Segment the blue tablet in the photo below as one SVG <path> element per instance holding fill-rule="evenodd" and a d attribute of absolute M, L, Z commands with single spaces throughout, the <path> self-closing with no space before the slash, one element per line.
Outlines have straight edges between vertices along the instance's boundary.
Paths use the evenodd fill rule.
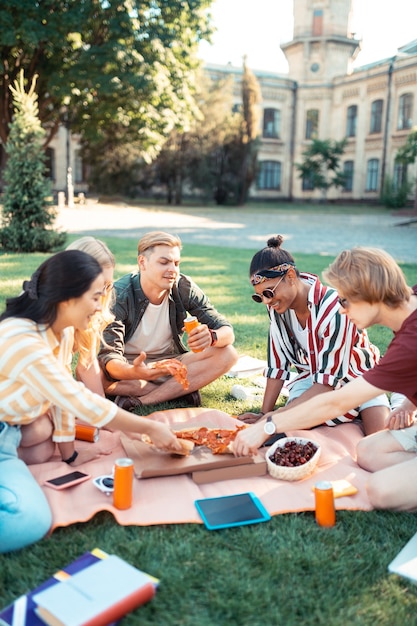
<path fill-rule="evenodd" d="M 269 521 L 271 517 L 257 497 L 250 492 L 232 495 L 195 500 L 195 505 L 205 525 L 209 530 L 213 530 L 245 525 Z"/>

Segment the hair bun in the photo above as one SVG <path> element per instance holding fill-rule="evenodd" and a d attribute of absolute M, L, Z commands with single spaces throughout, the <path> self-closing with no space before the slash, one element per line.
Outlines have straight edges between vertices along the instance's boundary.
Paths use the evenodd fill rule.
<path fill-rule="evenodd" d="M 268 247 L 275 248 L 280 248 L 285 238 L 281 235 L 277 235 L 268 239 L 267 244 Z"/>

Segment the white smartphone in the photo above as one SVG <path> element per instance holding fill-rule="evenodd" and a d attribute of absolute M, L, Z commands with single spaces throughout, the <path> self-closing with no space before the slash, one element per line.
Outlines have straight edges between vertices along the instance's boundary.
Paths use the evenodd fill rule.
<path fill-rule="evenodd" d="M 66 488 L 71 487 L 85 481 L 91 478 L 91 475 L 80 471 L 74 471 L 67 474 L 56 477 L 45 481 L 44 484 L 47 486 L 57 490 L 61 490 Z"/>

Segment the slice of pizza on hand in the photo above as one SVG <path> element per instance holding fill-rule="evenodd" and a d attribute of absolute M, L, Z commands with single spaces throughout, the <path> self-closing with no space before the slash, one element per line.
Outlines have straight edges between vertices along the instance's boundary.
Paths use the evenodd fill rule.
<path fill-rule="evenodd" d="M 149 364 L 149 368 L 165 368 L 170 376 L 171 375 L 182 386 L 185 391 L 189 389 L 189 382 L 187 376 L 187 367 L 180 361 L 176 359 L 163 359 Z"/>

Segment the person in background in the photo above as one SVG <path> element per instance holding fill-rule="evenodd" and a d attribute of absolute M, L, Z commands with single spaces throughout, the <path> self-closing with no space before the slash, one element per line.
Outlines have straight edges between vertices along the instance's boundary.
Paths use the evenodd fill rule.
<path fill-rule="evenodd" d="M 97 357 L 102 335 L 104 329 L 114 318 L 110 311 L 113 291 L 113 278 L 115 263 L 114 256 L 104 242 L 90 236 L 86 236 L 76 240 L 67 246 L 67 250 L 80 250 L 94 257 L 101 266 L 105 283 L 100 310 L 90 319 L 87 329 L 75 329 L 74 338 L 74 353 L 76 353 L 77 362 L 75 370 L 77 379 L 84 383 L 90 390 L 104 397 L 104 391 Z M 53 424 L 50 415 L 46 414 L 33 422 L 21 427 L 21 439 L 18 452 L 20 458 L 28 464 L 43 463 L 53 456 L 57 447 L 52 438 Z M 92 452 L 96 457 L 96 448 Z"/>
<path fill-rule="evenodd" d="M 182 449 L 180 442 L 166 425 L 150 419 L 132 415 L 105 398 L 90 391 L 73 377 L 71 367 L 75 330 L 85 331 L 94 315 L 101 310 L 105 282 L 100 265 L 92 256 L 77 250 L 58 252 L 42 263 L 29 280 L 24 282 L 22 295 L 7 300 L 5 310 L 0 317 L 0 553 L 16 550 L 37 541 L 47 533 L 51 524 L 51 513 L 46 497 L 24 461 L 18 457 L 17 450 L 20 442 L 22 425 L 34 422 L 49 412 L 54 424 L 53 440 L 57 443 L 63 462 L 74 466 L 91 459 L 91 453 L 85 458 L 85 450 L 77 451 L 74 445 L 74 415 L 99 428 L 107 425 L 120 430 L 147 434 L 156 447 L 175 453 Z"/>
<path fill-rule="evenodd" d="M 226 373 L 237 360 L 237 354 L 233 346 L 234 334 L 231 324 L 214 308 L 205 294 L 190 278 L 180 272 L 180 254 L 182 245 L 179 237 L 160 231 L 151 231 L 140 239 L 138 246 L 138 271 L 124 276 L 115 283 L 116 300 L 113 312 L 116 319 L 104 330 L 102 347 L 99 353 L 99 359 L 104 375 L 104 384 L 106 395 L 113 398 L 116 403 L 131 411 L 142 405 L 150 405 L 183 397 L 193 406 L 201 405 L 199 389 Z M 170 365 L 180 364 L 186 365 L 189 388 L 185 395 L 183 386 L 170 374 Z M 188 315 L 196 316 L 200 324 L 187 335 L 188 352 L 183 342 L 184 320 Z"/>
<path fill-rule="evenodd" d="M 360 328 L 367 328 L 376 324 L 386 326 L 394 331 L 394 336 L 381 360 L 372 368 L 334 392 L 317 396 L 300 405 L 292 405 L 277 412 L 268 413 L 266 419 L 239 433 L 234 446 L 234 451 L 238 456 L 254 453 L 268 436 L 264 431 L 265 422 L 269 419 L 277 431 L 290 430 L 296 422 L 298 429 L 310 428 L 373 398 L 390 391 L 402 394 L 405 398 L 398 414 L 394 410 L 387 423 L 388 428 L 363 438 L 357 446 L 357 461 L 360 466 L 373 473 L 369 478 L 367 488 L 370 501 L 375 508 L 412 511 L 417 510 L 417 492 L 415 487 L 417 480 L 417 426 L 413 423 L 417 402 L 417 286 L 409 287 L 401 269 L 390 255 L 379 249 L 358 247 L 341 253 L 323 274 L 325 280 L 337 290 L 343 313 Z"/>
<path fill-rule="evenodd" d="M 76 329 L 75 334 L 74 351 L 79 354 L 75 370 L 77 379 L 81 381 L 92 391 L 104 396 L 101 373 L 97 358 L 104 329 L 115 319 L 111 311 L 113 299 L 113 286 L 115 263 L 114 255 L 103 241 L 90 236 L 86 236 L 76 240 L 67 246 L 66 250 L 81 250 L 94 257 L 101 266 L 105 283 L 101 310 L 96 313 L 91 320 L 87 329 L 82 331 Z"/>
<path fill-rule="evenodd" d="M 251 423 L 275 409 L 275 405 L 285 381 L 290 380 L 291 368 L 295 368 L 298 374 L 288 385 L 289 391 L 288 406 L 298 406 L 313 397 L 322 394 L 327 398 L 329 393 L 361 375 L 377 363 L 380 350 L 369 341 L 367 334 L 340 312 L 340 305 L 336 289 L 322 285 L 317 275 L 299 271 L 291 254 L 282 247 L 283 237 L 278 235 L 268 240 L 267 246 L 254 255 L 250 267 L 250 280 L 256 292 L 251 296 L 255 302 L 266 305 L 270 321 L 268 348 L 268 365 L 266 371 L 267 382 L 260 414 L 246 413 L 240 416 L 241 420 Z M 314 425 L 325 423 L 330 426 L 351 421 L 360 415 L 365 435 L 384 429 L 389 411 L 388 397 L 382 393 L 377 397 L 354 406 L 329 420 L 321 419 Z M 301 428 L 299 420 L 294 418 L 291 429 Z"/>

